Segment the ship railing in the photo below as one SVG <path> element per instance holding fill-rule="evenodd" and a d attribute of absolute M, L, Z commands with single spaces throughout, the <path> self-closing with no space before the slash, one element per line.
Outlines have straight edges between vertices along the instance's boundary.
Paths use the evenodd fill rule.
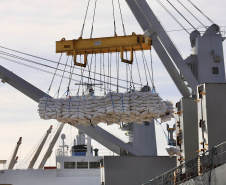
<path fill-rule="evenodd" d="M 71 155 L 71 151 L 67 150 L 63 151 L 60 147 L 58 150 L 57 148 L 55 154 L 56 152 L 56 156 L 70 156 Z"/>
<path fill-rule="evenodd" d="M 226 141 L 216 146 L 211 149 L 201 153 L 197 156 L 191 160 L 187 161 L 175 168 L 174 168 L 167 172 L 157 177 L 142 184 L 143 185 L 174 185 L 181 184 L 187 182 L 192 179 L 198 178 L 217 167 L 222 165 L 226 163 Z"/>

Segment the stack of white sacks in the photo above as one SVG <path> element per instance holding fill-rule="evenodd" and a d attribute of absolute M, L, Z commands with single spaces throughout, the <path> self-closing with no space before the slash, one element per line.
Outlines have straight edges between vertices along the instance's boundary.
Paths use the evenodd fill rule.
<path fill-rule="evenodd" d="M 125 122 L 135 122 L 140 123 L 143 121 L 149 121 L 155 118 L 162 118 L 162 121 L 166 121 L 170 120 L 173 115 L 174 109 L 172 103 L 168 101 L 164 102 L 162 100 L 157 93 L 147 92 L 143 92 L 121 93 L 109 92 L 106 96 L 102 97 L 95 97 L 95 96 L 88 98 L 84 97 L 80 98 L 76 97 L 72 97 L 65 99 L 57 99 L 46 97 L 40 99 L 38 112 L 41 118 L 46 120 L 51 119 L 55 119 L 61 122 L 68 123 L 68 122 L 74 125 L 79 124 L 83 124 L 88 125 L 92 124 L 95 125 L 100 122 L 104 122 L 110 125 L 114 123 Z"/>

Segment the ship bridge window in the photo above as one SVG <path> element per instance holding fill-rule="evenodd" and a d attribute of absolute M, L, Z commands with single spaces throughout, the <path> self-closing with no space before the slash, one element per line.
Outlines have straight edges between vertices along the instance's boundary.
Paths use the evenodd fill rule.
<path fill-rule="evenodd" d="M 77 168 L 80 169 L 87 169 L 88 167 L 88 162 L 77 162 Z"/>
<path fill-rule="evenodd" d="M 100 162 L 90 162 L 89 165 L 90 170 L 91 169 L 95 169 L 100 167 Z"/>
<path fill-rule="evenodd" d="M 64 169 L 75 169 L 76 162 L 75 164 L 75 162 L 64 162 Z"/>

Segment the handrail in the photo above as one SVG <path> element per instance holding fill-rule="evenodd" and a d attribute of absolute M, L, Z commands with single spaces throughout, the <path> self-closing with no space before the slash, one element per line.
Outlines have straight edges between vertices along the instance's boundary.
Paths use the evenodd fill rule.
<path fill-rule="evenodd" d="M 141 185 L 161 185 L 166 184 L 168 185 L 179 184 L 202 175 L 203 174 L 213 169 L 226 163 L 226 141 L 216 146 L 211 149 L 204 152 L 200 154 L 191 160 L 182 164 L 181 165 L 170 170 L 153 179 L 146 182 Z"/>

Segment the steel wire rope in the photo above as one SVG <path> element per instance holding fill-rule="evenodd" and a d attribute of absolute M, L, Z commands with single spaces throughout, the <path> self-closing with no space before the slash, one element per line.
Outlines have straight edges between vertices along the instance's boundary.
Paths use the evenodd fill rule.
<path fill-rule="evenodd" d="M 32 61 L 31 63 L 36 63 L 34 64 L 40 65 L 54 69 L 57 69 L 51 66 L 41 64 L 37 62 Z M 0 58 L 1 58 L 8 61 L 12 60 L 12 59 L 7 58 L 0 56 Z M 28 66 L 35 69 L 36 67 L 31 66 L 24 64 L 20 62 L 21 65 Z M 81 77 L 81 75 L 79 74 L 73 73 L 73 74 Z M 111 84 L 111 85 L 116 86 L 118 86 L 116 84 L 112 83 Z M 59 69 L 57 70 L 62 72 L 64 70 Z M 45 71 L 47 70 L 40 69 L 39 67 L 39 70 Z M 120 86 L 122 88 L 126 89 L 126 87 Z M 17 61 L 14 61 L 15 62 L 14 63 L 18 62 L 19 65 L 19 62 Z M 66 71 L 66 73 L 71 73 L 67 71 Z M 94 79 L 92 79 L 98 81 L 100 80 Z M 85 76 L 84 76 L 82 77 L 89 78 Z M 55 74 L 53 73 L 48 73 L 51 74 Z M 60 75 L 55 75 L 58 76 Z M 14 62 L 12 61 L 10 61 L 12 62 Z"/>
<path fill-rule="evenodd" d="M 44 72 L 48 73 L 49 74 L 53 74 L 55 73 L 42 69 L 32 66 L 31 66 L 27 64 L 22 63 L 11 59 L 0 56 L 0 58 L 1 58 L 10 62 L 11 62 L 24 66 L 34 69 Z M 73 81 L 79 82 L 81 81 L 73 79 L 70 81 L 74 80 Z M 62 77 L 62 75 L 56 74 L 56 76 L 61 77 Z M 123 86 L 122 86 L 119 87 L 125 89 L 127 88 Z M 118 85 L 114 84 L 110 84 L 116 87 Z M 72 73 L 75 75 L 80 76 L 79 74 Z M 69 79 L 68 77 L 64 77 L 64 78 Z M 70 72 L 65 71 L 68 73 Z M 58 70 L 61 71 L 63 70 Z M 54 67 L 53 69 L 55 69 Z M 98 88 L 100 88 L 99 86 Z"/>
<path fill-rule="evenodd" d="M 121 17 L 122 25 L 124 34 L 126 37 L 126 33 L 123 19 L 121 8 L 120 1 L 118 0 L 118 3 Z"/>
<path fill-rule="evenodd" d="M 65 72 L 66 66 L 68 62 L 69 57 L 68 55 L 65 65 L 61 79 L 57 93 L 57 99 L 59 96 L 59 94 L 62 83 L 64 74 Z"/>
<path fill-rule="evenodd" d="M 100 73 L 99 78 L 100 76 L 100 82 L 102 78 L 101 79 L 102 75 L 102 55 L 100 53 L 99 57 L 100 55 Z M 102 84 L 101 86 L 101 94 L 102 92 Z"/>
<path fill-rule="evenodd" d="M 47 95 L 49 93 L 52 85 L 57 71 L 59 66 L 60 61 L 62 57 L 63 52 L 62 54 L 61 52 L 60 58 L 57 64 L 57 66 L 55 70 L 54 74 L 49 87 Z"/>
<path fill-rule="evenodd" d="M 81 78 L 78 89 L 77 93 L 79 96 L 80 87 L 82 83 L 82 87 L 84 85 L 83 82 L 83 75 L 85 67 L 84 69 L 84 66 L 82 71 L 82 65 L 81 67 Z M 82 97 L 84 94 L 84 90 L 82 93 Z M 83 88 L 82 89 L 83 91 Z"/>
<path fill-rule="evenodd" d="M 109 65 L 110 60 L 109 56 L 110 58 L 109 50 L 108 52 L 108 76 L 110 75 L 110 71 L 109 67 L 110 69 L 110 63 Z M 109 76 L 107 79 L 108 85 L 107 89 L 108 89 L 109 92 Z"/>
<path fill-rule="evenodd" d="M 132 88 L 132 84 L 133 85 L 133 89 L 134 89 L 135 89 L 133 78 L 132 69 L 133 65 L 131 63 L 131 68 L 130 70 L 130 66 L 129 64 L 130 77 L 130 88 Z M 129 89 L 131 90 L 132 90 L 132 89 Z"/>
<path fill-rule="evenodd" d="M 116 27 L 115 16 L 114 8 L 114 4 L 113 0 L 112 1 L 113 14 L 114 28 L 114 35 L 116 36 L 117 35 L 116 31 Z"/>
<path fill-rule="evenodd" d="M 111 52 L 110 59 L 110 78 L 111 76 L 111 64 L 112 58 L 112 54 Z M 110 80 L 110 90 L 111 92 L 111 87 L 112 83 L 111 82 L 111 77 Z"/>
<path fill-rule="evenodd" d="M 181 0 L 177 0 L 181 5 L 182 6 L 196 19 L 200 24 L 206 28 L 206 26 L 193 14 L 184 4 L 179 1 Z"/>
<path fill-rule="evenodd" d="M 9 55 L 7 56 L 11 55 L 9 56 L 20 59 L 28 62 L 32 62 L 39 65 L 44 65 L 42 66 L 48 67 L 48 65 L 42 64 L 37 62 L 31 61 L 33 60 L 28 59 L 15 55 L 14 55 L 10 53 L 5 52 L 5 51 L 0 51 L 1 52 L 2 52 L 2 54 L 4 53 L 4 55 Z M 48 61 L 52 63 L 56 64 L 59 63 L 51 60 L 50 60 L 39 57 L 32 55 L 24 53 L 14 50 L 13 51 L 26 55 L 36 58 L 43 60 Z M 113 79 L 117 79 L 117 78 L 109 76 L 105 76 L 108 77 L 109 77 Z M 118 80 L 126 82 L 126 80 L 120 79 Z M 59 65 L 66 65 L 61 63 L 60 63 Z M 78 69 L 80 68 L 73 66 L 77 69 Z M 67 67 L 70 67 L 70 65 L 67 65 Z M 91 71 L 89 72 L 93 73 L 95 72 Z M 97 76 L 99 73 L 96 72 Z M 136 85 L 141 85 L 137 83 Z M 52 68 L 54 67 L 49 66 Z M 12 49 L 7 49 L 10 50 Z M 87 71 L 89 70 L 84 70 Z"/>
<path fill-rule="evenodd" d="M 164 5 L 165 4 L 161 4 L 163 3 L 159 0 L 156 0 L 165 10 L 178 24 L 182 27 L 184 31 L 186 31 L 190 36 L 190 34 L 186 29 L 176 18 Z"/>
<path fill-rule="evenodd" d="M 151 77 L 152 81 L 152 85 L 154 85 L 152 87 L 155 92 L 156 89 L 154 83 L 154 76 L 153 63 L 152 53 L 150 49 L 150 53 L 151 65 L 151 69 L 152 79 Z"/>
<path fill-rule="evenodd" d="M 190 2 L 193 6 L 194 7 L 205 17 L 213 24 L 215 23 L 205 14 L 192 2 L 190 1 L 192 0 L 188 0 L 188 2 Z"/>
<path fill-rule="evenodd" d="M 106 95 L 106 89 L 105 76 L 105 65 L 104 52 L 103 55 L 103 72 L 104 76 L 103 74 L 104 78 L 104 95 Z"/>
<path fill-rule="evenodd" d="M 128 92 L 128 64 L 126 64 L 126 80 L 127 82 L 126 81 L 127 90 Z"/>
<path fill-rule="evenodd" d="M 93 53 L 92 53 L 90 65 L 88 63 L 88 72 L 89 74 L 88 83 L 92 84 L 91 77 L 91 73 L 90 73 L 92 65 L 93 57 Z"/>
<path fill-rule="evenodd" d="M 141 89 L 143 85 L 142 84 L 140 72 L 138 63 L 137 58 L 135 50 L 134 52 L 135 60 L 137 65 L 138 73 L 140 81 Z"/>
<path fill-rule="evenodd" d="M 83 35 L 84 28 L 86 20 L 87 15 L 90 2 L 90 0 L 88 0 L 88 2 L 87 6 L 84 20 L 81 32 L 80 37 L 84 36 Z"/>
<path fill-rule="evenodd" d="M 151 76 L 149 68 L 147 62 L 146 58 L 144 54 L 144 51 L 142 49 L 142 54 L 146 65 L 147 69 L 150 79 L 150 80 L 152 84 L 152 76 Z M 152 85 L 153 87 L 153 84 Z"/>
<path fill-rule="evenodd" d="M 119 52 L 116 52 L 116 66 L 117 80 L 117 87 L 116 91 L 118 92 L 119 91 L 119 87 L 118 89 L 119 85 L 119 79 L 118 81 L 119 77 Z"/>
<path fill-rule="evenodd" d="M 145 64 L 144 57 L 143 50 L 141 51 L 142 53 L 143 63 L 145 74 L 147 84 L 148 86 L 148 81 L 146 69 Z"/>
<path fill-rule="evenodd" d="M 73 75 L 74 69 L 75 64 L 74 66 L 73 63 L 73 56 L 71 60 L 71 65 L 70 70 L 69 79 L 67 91 L 67 95 L 66 96 L 68 97 L 70 90 L 70 86 Z M 73 67 L 72 68 L 72 66 L 73 66 Z"/>
<path fill-rule="evenodd" d="M 95 87 L 96 79 L 95 80 L 96 75 L 96 54 L 95 52 L 95 57 L 94 62 L 95 60 L 94 69 L 94 94 L 96 89 L 95 90 L 96 85 Z"/>
<path fill-rule="evenodd" d="M 97 0 L 95 0 L 94 12 L 93 17 L 92 25 L 91 30 L 90 38 L 92 38 L 93 30 L 94 22 L 95 18 L 96 8 Z"/>
<path fill-rule="evenodd" d="M 43 135 L 38 141 L 35 145 L 24 158 L 20 163 L 18 166 L 18 168 L 22 169 L 22 167 L 23 167 L 27 164 L 28 160 L 32 159 L 30 158 L 33 157 L 34 153 L 36 152 L 39 145 L 40 145 L 46 134 L 47 133 L 43 134 Z"/>
<path fill-rule="evenodd" d="M 192 25 L 190 21 L 187 21 L 189 20 L 184 17 L 186 16 L 182 16 L 184 15 L 172 4 L 169 0 L 166 1 L 176 10 L 178 14 L 180 14 L 181 17 L 189 24 L 196 30 L 196 28 Z"/>

